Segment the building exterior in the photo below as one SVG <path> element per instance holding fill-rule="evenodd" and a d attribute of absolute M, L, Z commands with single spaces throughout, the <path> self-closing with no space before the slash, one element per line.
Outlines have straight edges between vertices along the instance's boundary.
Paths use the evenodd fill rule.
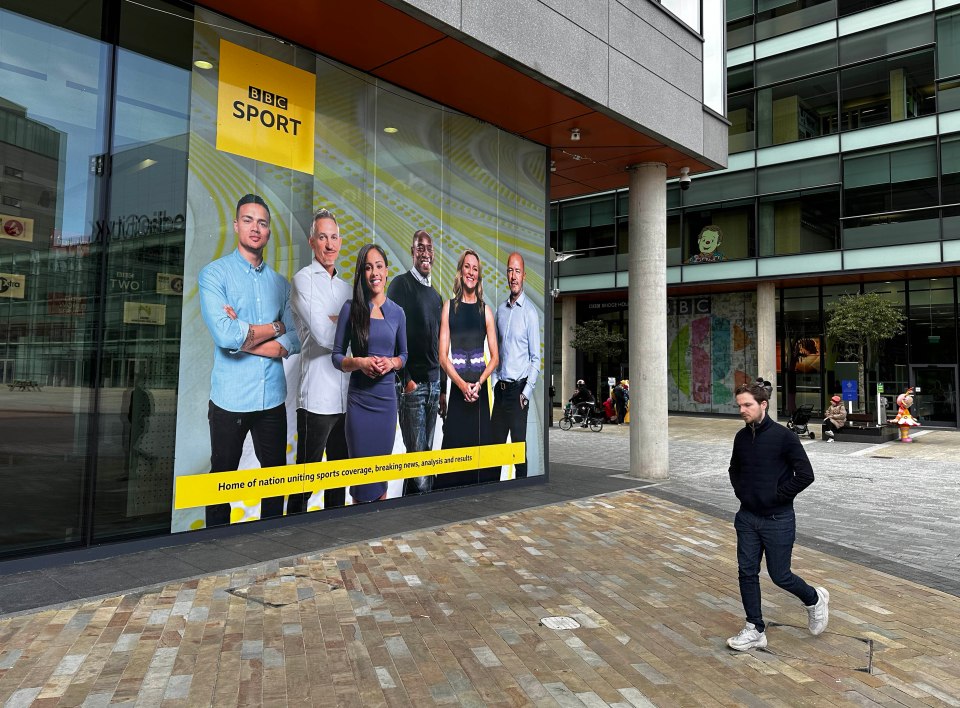
<path fill-rule="evenodd" d="M 678 412 L 735 413 L 731 392 L 736 385 L 760 375 L 777 382 L 777 406 L 782 417 L 805 403 L 819 411 L 842 386 L 836 363 L 851 360 L 852 354 L 825 334 L 829 306 L 842 294 L 879 292 L 903 309 L 907 330 L 869 355 L 867 393 L 858 403 L 875 420 L 878 406 L 889 406 L 908 385 L 920 389 L 914 409 L 925 425 L 958 425 L 957 276 L 960 272 L 960 102 L 960 3 L 950 0 L 832 0 L 799 2 L 727 1 L 729 159 L 727 169 L 694 179 L 686 191 L 676 182 L 668 187 L 667 268 L 668 291 L 669 407 Z M 562 305 L 556 308 L 554 373 L 557 378 L 593 372 L 595 364 L 562 344 L 571 323 L 600 317 L 615 331 L 626 331 L 627 199 L 621 190 L 552 204 L 551 229 L 554 249 L 579 256 L 559 264 L 555 283 Z M 612 356 L 602 361 L 603 380 L 630 376 L 625 357 Z M 884 397 L 876 400 L 877 366 Z M 573 384 L 564 380 L 564 396 Z"/>
<path fill-rule="evenodd" d="M 59 0 L 47 3 L 0 0 L 0 372 L 0 483 L 0 559 L 0 570 L 31 556 L 202 527 L 202 513 L 177 517 L 175 485 L 185 471 L 200 477 L 210 468 L 206 411 L 213 345 L 199 312 L 197 271 L 211 259 L 231 252 L 236 199 L 247 191 L 263 194 L 271 206 L 272 234 L 265 260 L 288 279 L 312 257 L 306 238 L 315 209 L 330 206 L 339 214 L 344 244 L 336 267 L 352 279 L 356 252 L 365 240 L 382 244 L 398 273 L 410 267 L 409 239 L 417 228 L 431 230 L 437 250 L 434 274 L 446 297 L 459 253 L 471 246 L 485 259 L 485 285 L 494 305 L 507 293 L 503 262 L 513 249 L 526 254 L 526 288 L 548 335 L 553 320 L 548 230 L 549 201 L 628 187 L 632 164 L 656 165 L 660 178 L 650 196 L 662 196 L 666 178 L 724 167 L 727 156 L 723 7 L 699 0 L 604 0 L 586 5 L 555 0 L 361 0 L 349 3 L 297 0 L 264 7 L 253 0 L 143 0 Z M 544 472 L 548 376 L 530 406 L 534 435 L 527 438 L 528 461 Z M 259 499 L 232 507 L 231 522 L 257 518 Z M 230 119 L 260 132 L 227 131 Z M 552 337 L 544 336 L 542 361 L 549 361 Z M 296 446 L 288 425 L 288 463 Z M 255 83 L 286 82 L 281 89 Z M 298 393 L 288 390 L 288 410 Z"/>

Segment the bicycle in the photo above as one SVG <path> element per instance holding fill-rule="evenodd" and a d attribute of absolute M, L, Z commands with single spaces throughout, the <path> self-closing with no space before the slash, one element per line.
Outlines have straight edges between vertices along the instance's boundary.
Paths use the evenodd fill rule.
<path fill-rule="evenodd" d="M 594 404 L 590 409 L 586 417 L 586 425 L 584 425 L 584 416 L 569 403 L 567 403 L 564 409 L 564 414 L 558 423 L 561 430 L 570 430 L 576 424 L 589 428 L 595 432 L 599 432 L 603 429 L 604 417 L 603 410 Z"/>

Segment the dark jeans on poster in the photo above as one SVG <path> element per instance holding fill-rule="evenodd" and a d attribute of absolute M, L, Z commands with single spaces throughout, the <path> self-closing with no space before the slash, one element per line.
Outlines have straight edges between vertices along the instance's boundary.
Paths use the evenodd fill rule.
<path fill-rule="evenodd" d="M 735 516 L 735 528 L 737 535 L 737 552 L 739 587 L 747 622 L 754 624 L 758 631 L 764 631 L 765 625 L 762 618 L 759 576 L 761 560 L 765 554 L 768 573 L 774 584 L 796 596 L 807 606 L 818 603 L 818 596 L 815 589 L 791 571 L 791 557 L 796 535 L 796 517 L 792 508 L 789 512 L 763 517 L 742 509 Z"/>
<path fill-rule="evenodd" d="M 432 450 L 439 407 L 440 381 L 428 381 L 417 384 L 417 388 L 410 392 L 403 392 L 402 382 L 398 382 L 398 402 L 399 424 L 405 448 L 407 453 Z M 426 493 L 432 490 L 435 477 L 431 475 L 411 478 L 404 480 L 404 496 Z"/>
<path fill-rule="evenodd" d="M 526 436 L 529 404 L 525 407 L 520 406 L 520 397 L 526 384 L 526 379 L 514 382 L 498 381 L 495 387 L 494 400 L 491 422 L 491 435 L 493 444 L 501 444 L 506 442 L 509 433 L 511 442 L 525 442 Z M 516 464 L 516 478 L 527 478 L 527 466 L 526 461 Z"/>
<path fill-rule="evenodd" d="M 211 473 L 237 470 L 242 454 L 244 442 L 248 432 L 252 438 L 255 453 L 261 467 L 286 466 L 287 425 L 285 404 L 264 411 L 244 412 L 230 412 L 209 401 L 208 416 L 211 441 Z M 210 505 L 206 507 L 206 527 L 230 524 L 231 507 L 229 503 Z M 283 516 L 284 496 L 265 498 L 261 500 L 261 519 Z"/>
<path fill-rule="evenodd" d="M 344 426 L 345 414 L 317 414 L 298 407 L 297 412 L 297 463 L 322 462 L 325 451 L 327 461 L 349 459 Z M 287 505 L 287 514 L 306 512 L 311 492 L 289 494 Z M 345 503 L 345 487 L 324 490 L 324 509 L 342 507 Z"/>

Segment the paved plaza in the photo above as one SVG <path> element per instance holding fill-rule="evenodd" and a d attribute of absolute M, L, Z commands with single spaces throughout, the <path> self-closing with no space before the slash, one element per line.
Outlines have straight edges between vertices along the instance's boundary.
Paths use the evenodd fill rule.
<path fill-rule="evenodd" d="M 762 580 L 770 646 L 760 651 L 733 653 L 723 643 L 743 625 L 736 579 L 735 538 L 730 521 L 735 508 L 725 469 L 738 420 L 674 417 L 670 419 L 671 479 L 650 485 L 613 475 L 628 468 L 628 429 L 550 431 L 551 481 L 547 485 L 469 496 L 368 515 L 281 527 L 246 536 L 214 538 L 171 549 L 130 552 L 120 558 L 0 575 L 0 701 L 9 706 L 106 705 L 554 706 L 849 705 L 919 706 L 960 704 L 960 573 L 958 569 L 960 432 L 930 430 L 911 446 L 806 443 L 818 479 L 796 502 L 800 533 L 793 566 L 808 580 L 831 589 L 831 621 L 825 634 L 812 638 L 805 629 L 806 614 L 797 600 Z M 54 601 L 59 587 L 95 588 L 91 575 L 99 573 L 102 592 Z M 166 582 L 138 585 L 152 563 L 165 564 Z M 556 631 L 541 622 L 549 616 L 569 617 L 580 626 Z M 219 555 L 223 570 L 188 572 L 214 560 Z M 242 565 L 235 560 L 272 554 L 269 560 Z M 39 593 L 31 610 L 28 591 Z"/>

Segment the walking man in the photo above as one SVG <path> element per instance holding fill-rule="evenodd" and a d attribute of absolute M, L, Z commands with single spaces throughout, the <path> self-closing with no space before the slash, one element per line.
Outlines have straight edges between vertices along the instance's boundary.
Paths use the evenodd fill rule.
<path fill-rule="evenodd" d="M 759 576 L 761 558 L 765 555 L 769 576 L 776 585 L 798 597 L 807 609 L 809 631 L 814 635 L 822 634 L 828 623 L 829 592 L 824 588 L 811 586 L 791 571 L 791 557 L 796 534 L 796 522 L 793 506 L 793 499 L 814 481 L 813 469 L 797 436 L 766 416 L 770 393 L 761 385 L 750 383 L 736 388 L 736 401 L 746 426 L 735 435 L 729 471 L 730 481 L 741 506 L 735 517 L 739 587 L 746 618 L 745 628 L 726 641 L 730 648 L 740 651 L 768 646 L 761 610 L 761 596 Z"/>
<path fill-rule="evenodd" d="M 540 370 L 540 325 L 536 309 L 524 294 L 525 266 L 522 256 L 515 251 L 508 256 L 506 275 L 510 296 L 497 307 L 496 318 L 499 358 L 491 422 L 491 435 L 493 444 L 505 443 L 509 433 L 511 442 L 525 442 L 529 406 Z M 526 460 L 516 465 L 516 478 L 527 478 Z"/>

